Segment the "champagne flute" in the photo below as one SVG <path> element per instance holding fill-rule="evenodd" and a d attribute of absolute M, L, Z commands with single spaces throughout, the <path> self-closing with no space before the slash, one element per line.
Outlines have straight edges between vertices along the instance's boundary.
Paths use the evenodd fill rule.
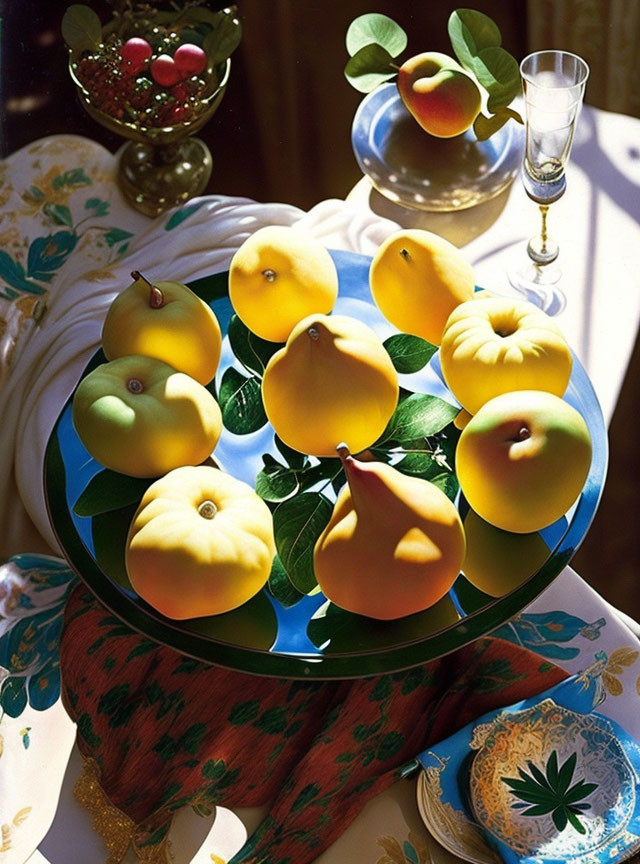
<path fill-rule="evenodd" d="M 541 216 L 540 233 L 532 238 L 527 245 L 529 260 L 526 265 L 508 274 L 511 285 L 552 316 L 563 310 L 567 298 L 558 286 L 561 272 L 555 263 L 559 253 L 558 244 L 548 235 L 547 216 L 550 205 L 563 195 L 567 186 L 565 171 L 568 161 L 589 72 L 588 64 L 577 55 L 564 51 L 549 50 L 531 53 L 520 64 L 524 97 L 526 136 L 522 180 L 527 195 L 538 204 Z"/>

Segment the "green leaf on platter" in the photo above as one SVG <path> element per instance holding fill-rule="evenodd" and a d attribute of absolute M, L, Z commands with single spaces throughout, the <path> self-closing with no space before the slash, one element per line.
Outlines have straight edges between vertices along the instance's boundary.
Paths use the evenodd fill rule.
<path fill-rule="evenodd" d="M 521 91 L 521 79 L 518 64 L 514 57 L 504 49 L 496 46 L 486 48 L 480 51 L 474 59 L 473 70 L 479 82 L 487 91 L 489 95 L 487 106 L 489 111 L 494 111 L 499 107 L 508 105 Z"/>
<path fill-rule="evenodd" d="M 45 198 L 45 193 L 38 187 L 32 184 L 29 189 L 24 192 L 21 197 L 25 200 L 30 202 L 37 203 L 41 201 Z"/>
<path fill-rule="evenodd" d="M 362 48 L 370 44 L 377 44 L 383 47 L 391 57 L 397 57 L 405 50 L 408 41 L 406 32 L 392 19 L 384 14 L 376 13 L 368 13 L 358 17 L 351 22 L 346 34 L 346 45 L 348 53 L 352 57 Z"/>
<path fill-rule="evenodd" d="M 77 500 L 73 507 L 73 512 L 79 517 L 92 517 L 99 514 L 123 508 L 132 504 L 138 504 L 144 493 L 153 480 L 149 478 L 139 478 L 126 475 L 105 469 L 92 478 Z"/>
<path fill-rule="evenodd" d="M 48 218 L 56 224 L 61 225 L 65 225 L 68 227 L 72 227 L 72 218 L 71 213 L 68 207 L 64 205 L 56 204 L 49 202 L 43 206 L 43 211 Z"/>
<path fill-rule="evenodd" d="M 302 468 L 308 464 L 309 460 L 308 456 L 288 446 L 275 434 L 274 439 L 276 447 L 285 460 L 288 465 L 293 468 Z"/>
<path fill-rule="evenodd" d="M 448 32 L 452 47 L 457 58 L 464 68 L 474 71 L 474 58 L 481 50 L 491 47 L 500 46 L 502 41 L 499 28 L 491 18 L 483 13 L 470 9 L 458 9 L 451 13 L 448 23 Z"/>
<path fill-rule="evenodd" d="M 378 448 L 382 443 L 393 442 L 402 445 L 438 433 L 448 425 L 459 412 L 459 408 L 448 403 L 438 397 L 427 394 L 413 393 L 400 402 L 389 422 L 388 426 L 376 444 Z"/>
<path fill-rule="evenodd" d="M 239 317 L 234 313 L 229 321 L 228 334 L 230 345 L 235 356 L 245 368 L 261 378 L 267 363 L 271 356 L 282 347 L 281 343 L 272 342 L 262 339 L 249 330 Z"/>
<path fill-rule="evenodd" d="M 61 30 L 64 41 L 71 50 L 77 53 L 96 48 L 102 40 L 102 27 L 99 17 L 90 7 L 83 4 L 73 4 L 66 9 L 61 22 Z"/>
<path fill-rule="evenodd" d="M 394 467 L 398 470 L 407 475 L 421 478 L 432 483 L 442 490 L 453 501 L 458 491 L 459 485 L 455 474 L 438 462 L 437 456 L 427 452 L 415 452 L 406 454 Z"/>
<path fill-rule="evenodd" d="M 260 383 L 256 377 L 248 378 L 231 366 L 223 374 L 220 385 L 219 401 L 222 412 L 223 425 L 231 432 L 242 435 L 256 431 L 264 426 L 267 422 L 267 417 L 263 406 Z"/>
<path fill-rule="evenodd" d="M 255 491 L 263 500 L 274 503 L 280 502 L 289 498 L 299 490 L 299 483 L 294 469 L 273 462 L 264 466 L 257 474 L 255 484 Z"/>
<path fill-rule="evenodd" d="M 512 109 L 505 106 L 497 107 L 495 114 L 489 117 L 479 113 L 474 122 L 473 127 L 476 137 L 480 142 L 488 139 L 506 123 L 510 118 L 523 125 L 524 122 L 520 114 Z"/>
<path fill-rule="evenodd" d="M 78 241 L 78 236 L 73 232 L 62 230 L 53 234 L 36 238 L 30 243 L 27 259 L 27 276 L 43 281 L 50 281 L 55 270 L 62 266 L 75 247 Z"/>
<path fill-rule="evenodd" d="M 92 197 L 86 201 L 84 206 L 86 210 L 91 210 L 93 211 L 92 215 L 96 217 L 101 217 L 109 214 L 110 208 L 110 203 L 101 199 L 96 197 Z"/>
<path fill-rule="evenodd" d="M 268 588 L 273 597 L 285 607 L 289 607 L 295 605 L 304 595 L 294 587 L 287 574 L 278 555 L 276 555 L 274 559 L 268 582 Z"/>
<path fill-rule="evenodd" d="M 137 508 L 136 503 L 127 507 L 106 513 L 101 513 L 93 517 L 91 525 L 95 557 L 99 567 L 108 577 L 127 589 L 133 590 L 126 571 L 125 560 L 126 539 L 130 525 Z"/>
<path fill-rule="evenodd" d="M 230 8 L 217 13 L 214 28 L 203 41 L 203 48 L 210 62 L 214 65 L 224 62 L 234 51 L 240 43 L 242 38 L 242 30 L 241 23 Z"/>
<path fill-rule="evenodd" d="M 276 548 L 282 564 L 290 580 L 299 591 L 306 594 L 313 590 L 317 584 L 313 568 L 313 551 L 315 543 L 331 517 L 333 505 L 324 495 L 314 492 L 305 492 L 279 504 L 273 514 Z"/>
<path fill-rule="evenodd" d="M 347 63 L 344 70 L 346 78 L 355 89 L 363 93 L 369 93 L 385 82 L 397 75 L 397 71 L 393 66 L 393 58 L 385 48 L 376 44 L 369 44 L 360 49 Z"/>
<path fill-rule="evenodd" d="M 384 341 L 384 346 L 390 356 L 396 370 L 400 373 L 410 374 L 416 372 L 425 367 L 437 350 L 436 346 L 417 336 L 401 333 L 395 334 Z"/>

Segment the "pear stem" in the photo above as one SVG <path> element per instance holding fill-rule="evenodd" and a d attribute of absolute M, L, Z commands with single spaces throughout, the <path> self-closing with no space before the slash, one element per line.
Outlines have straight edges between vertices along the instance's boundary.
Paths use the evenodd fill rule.
<path fill-rule="evenodd" d="M 411 260 L 411 256 L 407 249 L 404 248 L 400 250 L 400 254 L 403 258 L 403 259 L 407 261 Z"/>
<path fill-rule="evenodd" d="M 156 309 L 164 306 L 165 301 L 163 292 L 155 285 L 148 280 L 140 271 L 135 270 L 131 272 L 131 277 L 135 280 L 141 279 L 142 281 L 146 283 L 149 288 L 149 307 Z"/>
<path fill-rule="evenodd" d="M 344 464 L 346 460 L 351 456 L 349 448 L 347 444 L 342 442 L 336 446 L 336 450 L 341 460 Z"/>

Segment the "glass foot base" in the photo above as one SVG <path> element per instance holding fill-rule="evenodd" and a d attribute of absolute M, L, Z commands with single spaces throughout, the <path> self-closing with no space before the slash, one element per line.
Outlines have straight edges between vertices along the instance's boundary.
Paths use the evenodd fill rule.
<path fill-rule="evenodd" d="M 121 190 L 127 201 L 137 210 L 149 216 L 157 216 L 171 208 L 182 204 L 205 190 L 211 174 L 212 164 L 211 154 L 206 144 L 199 139 L 191 137 L 172 145 L 158 146 L 137 142 L 131 142 L 125 146 L 120 156 L 118 178 Z"/>
<path fill-rule="evenodd" d="M 561 272 L 559 268 L 550 264 L 544 266 L 531 263 L 522 267 L 508 272 L 508 278 L 510 285 L 530 302 L 537 306 L 551 316 L 559 314 L 566 307 L 566 296 L 558 286 L 561 276 Z"/>

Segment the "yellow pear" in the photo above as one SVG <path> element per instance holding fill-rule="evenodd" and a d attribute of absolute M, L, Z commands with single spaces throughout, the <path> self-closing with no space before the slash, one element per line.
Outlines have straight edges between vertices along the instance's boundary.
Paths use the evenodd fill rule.
<path fill-rule="evenodd" d="M 213 378 L 218 366 L 221 350 L 221 330 L 214 312 L 198 295 L 182 283 L 165 281 L 151 283 L 138 271 L 133 271 L 131 275 L 134 281 L 114 299 L 106 315 L 102 332 L 102 347 L 108 361 L 130 355 L 140 355 L 154 358 L 170 365 L 206 386 Z"/>
<path fill-rule="evenodd" d="M 245 325 L 258 336 L 269 341 L 284 342 L 299 321 L 310 314 L 331 312 L 338 294 L 338 279 L 336 267 L 327 249 L 315 238 L 300 229 L 275 225 L 262 227 L 249 237 L 236 252 L 231 262 L 229 274 L 229 297 L 234 310 Z"/>
<path fill-rule="evenodd" d="M 405 229 L 390 235 L 379 248 L 372 262 L 370 272 L 370 286 L 373 299 L 384 316 L 400 331 L 418 336 L 435 345 L 440 345 L 443 331 L 449 315 L 460 303 L 473 299 L 475 282 L 473 268 L 462 254 L 453 244 L 436 234 L 422 229 Z"/>
<path fill-rule="evenodd" d="M 262 397 L 267 416 L 279 437 L 290 447 L 306 454 L 317 456 L 336 456 L 336 446 L 344 440 L 355 454 L 372 445 L 383 432 L 396 407 L 399 394 L 398 376 L 389 356 L 376 334 L 367 325 L 349 316 L 333 315 L 311 315 L 299 322 L 292 331 L 284 347 L 272 356 L 265 370 L 262 385 Z"/>
<path fill-rule="evenodd" d="M 319 585 L 326 597 L 343 609 L 372 618 L 390 620 L 421 611 L 437 603 L 448 591 L 459 574 L 465 552 L 465 537 L 458 511 L 443 491 L 426 480 L 405 475 L 390 465 L 378 462 L 359 462 L 349 455 L 346 447 L 339 447 L 348 483 L 338 496 L 331 519 L 316 543 L 314 550 L 314 571 Z"/>

